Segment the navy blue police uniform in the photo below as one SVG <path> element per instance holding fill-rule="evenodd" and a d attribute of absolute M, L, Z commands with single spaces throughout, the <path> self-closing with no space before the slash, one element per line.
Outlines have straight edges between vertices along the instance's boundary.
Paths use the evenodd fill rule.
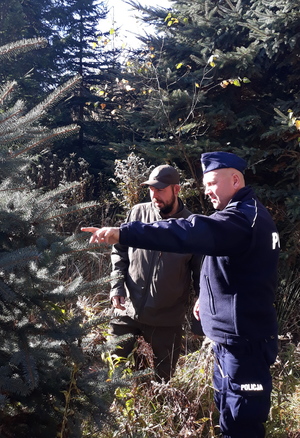
<path fill-rule="evenodd" d="M 270 407 L 270 398 L 272 386 L 270 367 L 277 355 L 277 319 L 274 305 L 277 277 L 277 267 L 280 243 L 276 227 L 267 209 L 260 203 L 251 187 L 247 186 L 239 190 L 224 209 L 209 216 L 193 215 L 186 219 L 172 219 L 146 224 L 139 222 L 126 223 L 120 227 L 120 243 L 133 247 L 172 252 L 201 254 L 205 255 L 201 271 L 199 305 L 202 328 L 206 336 L 212 340 L 215 357 L 214 376 L 215 401 L 220 413 L 220 427 L 224 438 L 263 438 L 265 434 L 263 423 L 267 420 Z M 220 168 L 232 167 L 241 171 L 246 168 L 246 162 L 234 154 L 222 152 L 214 152 L 201 155 L 204 173 Z"/>

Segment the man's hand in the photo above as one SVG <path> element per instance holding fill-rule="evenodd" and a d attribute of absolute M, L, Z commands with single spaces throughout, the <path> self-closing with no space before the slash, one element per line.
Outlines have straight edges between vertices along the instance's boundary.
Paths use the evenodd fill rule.
<path fill-rule="evenodd" d="M 93 227 L 84 227 L 80 230 L 84 232 L 89 232 L 93 233 L 92 237 L 91 237 L 89 242 L 92 243 L 104 243 L 111 244 L 111 245 L 119 242 L 119 228 L 115 227 L 105 227 L 101 228 Z"/>
<path fill-rule="evenodd" d="M 197 299 L 194 306 L 193 310 L 193 314 L 197 321 L 200 321 L 199 308 L 199 300 Z"/>
<path fill-rule="evenodd" d="M 112 301 L 112 305 L 113 307 L 121 310 L 125 310 L 124 303 L 125 305 L 125 298 L 122 296 L 113 296 L 111 300 Z"/>

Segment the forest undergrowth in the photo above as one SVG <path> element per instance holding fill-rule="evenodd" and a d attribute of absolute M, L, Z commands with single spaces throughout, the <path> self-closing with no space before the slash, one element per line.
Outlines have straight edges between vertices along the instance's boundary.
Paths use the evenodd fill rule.
<path fill-rule="evenodd" d="M 220 436 L 218 421 L 218 413 L 214 405 L 212 380 L 213 358 L 211 350 L 211 343 L 207 338 L 193 335 L 187 322 L 182 345 L 182 351 L 175 374 L 169 383 L 159 383 L 154 380 L 154 372 L 151 366 L 151 348 L 141 337 L 136 344 L 135 355 L 142 355 L 148 368 L 138 371 L 135 366 L 134 354 L 126 358 L 117 358 L 108 352 L 102 353 L 101 362 L 107 367 L 108 381 L 121 381 L 122 385 L 115 390 L 114 395 L 109 402 L 109 420 L 101 425 L 101 430 L 92 428 L 87 423 L 84 428 L 84 437 L 98 438 L 216 438 Z M 276 361 L 272 368 L 273 381 L 272 404 L 269 419 L 266 425 L 266 438 L 300 438 L 300 346 L 287 336 L 279 338 L 279 353 Z M 95 337 L 105 342 L 107 327 L 99 327 L 99 331 L 94 333 Z M 88 309 L 88 301 L 84 304 Z M 107 307 L 104 312 L 109 313 Z"/>

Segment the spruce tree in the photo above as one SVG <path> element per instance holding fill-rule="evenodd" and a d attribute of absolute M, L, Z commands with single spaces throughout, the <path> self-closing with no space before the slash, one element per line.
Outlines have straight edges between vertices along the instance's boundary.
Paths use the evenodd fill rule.
<path fill-rule="evenodd" d="M 195 1 L 173 1 L 173 11 L 149 8 L 135 4 L 144 14 L 144 19 L 156 25 L 160 34 L 141 39 L 148 44 L 148 51 L 139 62 L 132 60 L 131 70 L 136 66 L 131 84 L 137 91 L 131 113 L 126 114 L 128 120 L 136 134 L 135 140 L 142 148 L 148 143 L 147 151 L 184 162 L 188 160 L 197 176 L 201 176 L 198 161 L 201 152 L 219 149 L 234 151 L 249 160 L 248 181 L 263 187 L 259 193 L 269 205 L 282 232 L 284 250 L 290 251 L 290 258 L 296 257 L 299 228 L 294 224 L 299 221 L 299 131 L 298 118 L 300 118 L 298 69 L 299 33 L 300 16 L 297 2 L 293 0 L 274 2 L 243 0 Z"/>
<path fill-rule="evenodd" d="M 80 74 L 82 78 L 81 87 L 77 90 L 79 91 L 68 104 L 60 108 L 61 121 L 66 120 L 66 112 L 70 117 L 75 118 L 80 127 L 78 138 L 69 149 L 78 151 L 82 155 L 83 148 L 98 141 L 93 131 L 97 131 L 96 123 L 98 119 L 96 114 L 98 110 L 96 104 L 99 100 L 93 91 L 103 87 L 108 80 L 113 80 L 116 74 L 115 55 L 108 50 L 104 50 L 102 41 L 110 32 L 101 32 L 101 21 L 105 19 L 107 14 L 107 7 L 105 1 L 93 0 L 73 0 L 68 2 L 52 2 L 51 14 L 49 20 L 56 29 L 55 45 L 60 52 L 58 63 L 60 76 L 67 78 L 71 74 Z"/>
<path fill-rule="evenodd" d="M 51 130 L 40 125 L 39 120 L 61 99 L 69 95 L 82 78 L 74 77 L 57 89 L 31 110 L 26 110 L 24 101 L 14 100 L 13 93 L 17 85 L 14 81 L 1 86 L 0 97 L 0 168 L 1 172 L 0 189 L 1 193 L 0 206 L 0 273 L 0 374 L 1 436 L 24 438 L 82 436 L 84 424 L 89 422 L 100 430 L 106 405 L 104 395 L 110 393 L 110 384 L 106 383 L 107 373 L 99 358 L 97 366 L 91 374 L 90 367 L 95 352 L 101 353 L 101 345 L 92 344 L 91 330 L 100 320 L 96 314 L 91 318 L 75 303 L 103 288 L 103 279 L 85 280 L 81 269 L 80 254 L 89 252 L 85 236 L 77 235 L 65 236 L 58 233 L 57 227 L 63 217 L 72 212 L 79 212 L 84 208 L 93 208 L 96 204 L 72 205 L 67 208 L 64 201 L 72 188 L 68 183 L 52 191 L 36 189 L 34 183 L 28 179 L 28 170 L 34 153 L 41 153 L 57 141 L 78 132 L 78 126 L 70 125 Z M 24 40 L 0 48 L 0 58 L 3 63 L 9 55 L 19 56 L 28 49 L 37 49 L 45 44 L 45 40 Z"/>
<path fill-rule="evenodd" d="M 287 271 L 294 271 L 299 278 L 300 197 L 299 176 L 300 161 L 299 144 L 300 115 L 299 96 L 300 91 L 299 74 L 300 20 L 299 5 L 296 0 L 263 1 L 247 0 L 192 0 L 187 2 L 182 0 L 172 0 L 170 10 L 147 7 L 133 1 L 129 2 L 142 13 L 144 21 L 155 25 L 158 33 L 141 38 L 146 48 L 139 51 L 139 58 L 132 58 L 130 68 L 133 73 L 130 83 L 135 93 L 130 110 L 124 113 L 128 126 L 134 133 L 134 143 L 136 150 L 157 160 L 175 160 L 180 167 L 187 169 L 196 180 L 202 179 L 199 159 L 200 153 L 215 150 L 233 151 L 248 160 L 249 168 L 246 173 L 247 182 L 254 185 L 261 200 L 267 205 L 280 231 L 282 252 L 280 270 L 283 280 L 280 285 L 287 283 L 285 277 L 296 278 Z M 202 201 L 199 210 L 206 213 L 207 208 Z"/>

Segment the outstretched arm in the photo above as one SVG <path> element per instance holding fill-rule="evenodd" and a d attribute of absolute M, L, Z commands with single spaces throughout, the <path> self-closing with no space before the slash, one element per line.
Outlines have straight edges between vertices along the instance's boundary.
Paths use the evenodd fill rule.
<path fill-rule="evenodd" d="M 80 230 L 84 232 L 88 232 L 92 233 L 92 235 L 90 239 L 90 243 L 100 243 L 115 244 L 119 242 L 119 228 L 115 227 L 105 227 L 101 228 L 93 227 L 84 227 Z"/>

